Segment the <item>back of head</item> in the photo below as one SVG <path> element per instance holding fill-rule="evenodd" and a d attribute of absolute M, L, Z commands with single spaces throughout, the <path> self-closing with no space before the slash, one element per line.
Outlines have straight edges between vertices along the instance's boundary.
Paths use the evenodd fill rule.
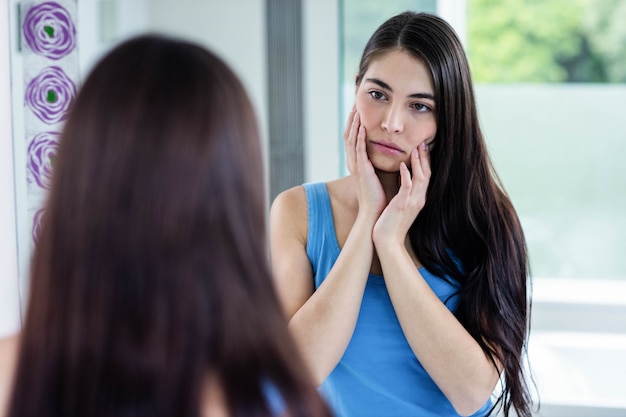
<path fill-rule="evenodd" d="M 264 381 L 270 381 L 280 390 L 289 386 L 291 394 L 282 394 L 288 407 L 302 400 L 306 416 L 324 408 L 295 365 L 300 364 L 285 329 L 269 275 L 265 246 L 265 201 L 261 150 L 253 107 L 239 80 L 221 59 L 198 45 L 157 36 L 142 36 L 119 45 L 98 63 L 83 85 L 64 128 L 56 162 L 53 183 L 40 236 L 31 267 L 31 292 L 22 341 L 22 348 L 11 415 L 96 415 L 198 415 L 204 382 L 210 373 L 223 386 L 231 415 L 269 415 L 263 394 Z"/>

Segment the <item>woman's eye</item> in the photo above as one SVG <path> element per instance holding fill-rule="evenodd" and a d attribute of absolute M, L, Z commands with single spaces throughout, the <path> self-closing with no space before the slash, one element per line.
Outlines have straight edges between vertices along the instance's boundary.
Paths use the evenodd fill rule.
<path fill-rule="evenodd" d="M 414 105 L 413 103 L 413 108 L 419 112 L 427 112 L 431 111 L 431 108 L 428 106 L 424 104 L 420 103 L 415 103 Z"/>
<path fill-rule="evenodd" d="M 377 100 L 383 99 L 385 97 L 383 93 L 379 91 L 370 91 L 369 93 L 371 97 Z"/>

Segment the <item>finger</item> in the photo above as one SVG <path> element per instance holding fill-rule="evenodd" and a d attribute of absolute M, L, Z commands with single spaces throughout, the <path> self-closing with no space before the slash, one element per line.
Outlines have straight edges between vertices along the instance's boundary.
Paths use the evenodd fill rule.
<path fill-rule="evenodd" d="M 422 142 L 419 147 L 419 159 L 421 168 L 423 173 L 426 178 L 430 178 L 431 173 L 430 160 L 430 153 L 426 142 Z"/>
<path fill-rule="evenodd" d="M 410 159 L 413 182 L 417 181 L 424 176 L 423 175 L 420 159 L 418 148 L 411 149 Z"/>
<path fill-rule="evenodd" d="M 413 170 L 413 174 L 414 196 L 415 200 L 414 200 L 421 210 L 425 203 L 426 194 L 430 176 L 430 161 L 426 143 L 422 142 L 418 147 L 412 150 L 412 163 L 415 168 Z"/>
<path fill-rule="evenodd" d="M 413 197 L 419 201 L 423 200 L 424 196 L 428 183 L 428 177 L 424 171 L 424 164 L 423 160 L 425 159 L 420 152 L 421 152 L 421 145 L 417 146 L 419 147 L 413 149 L 411 153 L 411 163 L 413 168 L 412 171 Z"/>
<path fill-rule="evenodd" d="M 345 140 L 348 136 L 352 125 L 354 120 L 354 116 L 356 112 L 356 105 L 353 105 L 353 106 L 348 116 L 344 130 L 343 136 Z"/>
<path fill-rule="evenodd" d="M 369 175 L 374 173 L 374 169 L 367 153 L 366 139 L 367 135 L 367 131 L 364 125 L 359 124 L 359 127 L 357 137 L 357 142 L 355 147 L 356 157 L 359 172 L 364 173 Z"/>
<path fill-rule="evenodd" d="M 408 195 L 412 188 L 412 182 L 411 173 L 405 163 L 401 161 L 400 168 L 400 189 L 398 194 L 402 194 L 406 193 Z"/>
<path fill-rule="evenodd" d="M 362 157 L 367 154 L 366 151 L 365 139 L 366 135 L 365 127 L 363 125 L 359 125 L 358 130 L 355 149 L 356 149 L 357 157 Z"/>
<path fill-rule="evenodd" d="M 352 173 L 354 169 L 354 164 L 357 157 L 355 148 L 357 139 L 356 137 L 360 123 L 360 119 L 359 115 L 356 110 L 352 113 L 352 118 L 348 132 L 344 137 L 344 144 L 346 155 L 346 161 L 348 165 L 348 168 Z"/>
<path fill-rule="evenodd" d="M 350 144 L 353 149 L 356 144 L 356 138 L 360 124 L 360 117 L 357 111 L 352 114 L 352 118 L 348 132 L 345 138 L 346 142 Z"/>

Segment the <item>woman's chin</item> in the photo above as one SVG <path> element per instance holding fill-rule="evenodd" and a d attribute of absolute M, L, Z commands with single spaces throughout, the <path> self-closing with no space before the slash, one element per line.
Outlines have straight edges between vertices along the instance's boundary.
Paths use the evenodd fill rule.
<path fill-rule="evenodd" d="M 378 174 L 399 174 L 399 169 L 383 169 L 374 167 L 375 171 Z"/>
<path fill-rule="evenodd" d="M 400 169 L 400 165 L 402 161 L 396 160 L 388 160 L 390 159 L 383 160 L 379 160 L 371 160 L 373 166 L 376 172 L 385 173 L 398 173 Z M 410 168 L 409 164 L 406 162 L 408 167 Z"/>

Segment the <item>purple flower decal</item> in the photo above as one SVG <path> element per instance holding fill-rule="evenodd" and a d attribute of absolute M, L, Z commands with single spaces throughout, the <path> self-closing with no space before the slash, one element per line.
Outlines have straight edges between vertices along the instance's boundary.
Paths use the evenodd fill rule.
<path fill-rule="evenodd" d="M 34 244 L 36 245 L 38 241 L 41 232 L 42 224 L 42 220 L 44 212 L 43 208 L 36 211 L 33 218 L 32 236 Z"/>
<path fill-rule="evenodd" d="M 42 132 L 34 136 L 28 147 L 28 181 L 32 183 L 34 181 L 41 187 L 45 189 L 49 189 L 51 184 L 53 167 L 59 142 L 59 132 Z"/>
<path fill-rule="evenodd" d="M 32 7 L 28 10 L 23 23 L 23 30 L 25 41 L 34 53 L 41 55 L 50 59 L 57 60 L 69 54 L 76 46 L 76 28 L 67 10 L 60 5 L 54 2 L 46 2 Z"/>
<path fill-rule="evenodd" d="M 48 124 L 53 124 L 66 119 L 68 111 L 76 95 L 76 86 L 60 67 L 52 66 L 45 68 L 36 76 L 31 80 L 26 88 L 25 99 L 26 104 L 40 120 Z"/>

